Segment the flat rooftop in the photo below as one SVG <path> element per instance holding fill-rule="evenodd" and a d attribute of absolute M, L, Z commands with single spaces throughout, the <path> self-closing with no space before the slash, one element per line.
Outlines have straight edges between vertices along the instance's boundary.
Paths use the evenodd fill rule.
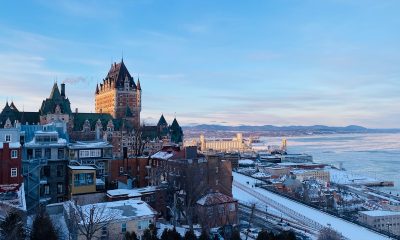
<path fill-rule="evenodd" d="M 130 219 L 139 217 L 148 216 L 152 217 L 156 215 L 156 213 L 145 201 L 131 199 L 127 200 L 110 202 L 107 202 L 92 204 L 81 206 L 82 210 L 85 214 L 90 212 L 91 207 L 95 207 L 95 209 L 99 209 L 104 210 L 103 214 L 110 216 L 115 220 Z"/>
<path fill-rule="evenodd" d="M 377 210 L 374 210 L 370 211 L 361 211 L 358 213 L 362 213 L 362 214 L 374 217 L 378 217 L 391 216 L 400 216 L 400 211 L 391 211 Z"/>

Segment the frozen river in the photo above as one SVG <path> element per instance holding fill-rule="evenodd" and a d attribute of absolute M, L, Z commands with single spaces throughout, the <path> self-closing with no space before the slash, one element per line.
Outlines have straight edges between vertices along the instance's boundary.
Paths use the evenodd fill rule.
<path fill-rule="evenodd" d="M 394 181 L 395 187 L 378 188 L 384 191 L 400 194 L 400 134 L 337 134 L 333 135 L 324 135 L 300 137 L 287 137 L 288 143 L 288 153 L 307 153 L 313 155 L 315 162 L 331 164 L 338 166 L 341 163 L 345 169 L 356 174 L 377 178 L 383 180 Z M 270 145 L 280 145 L 282 138 L 270 137 L 266 137 L 261 139 Z"/>

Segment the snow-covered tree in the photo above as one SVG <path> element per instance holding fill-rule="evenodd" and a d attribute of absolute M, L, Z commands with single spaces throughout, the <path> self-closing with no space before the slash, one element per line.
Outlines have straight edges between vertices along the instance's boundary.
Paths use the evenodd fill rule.
<path fill-rule="evenodd" d="M 20 214 L 21 213 L 19 213 L 15 211 L 10 211 L 12 212 L 9 212 L 5 219 L 0 224 L 0 238 L 6 240 L 20 240 L 25 239 L 25 232 L 23 220 Z"/>

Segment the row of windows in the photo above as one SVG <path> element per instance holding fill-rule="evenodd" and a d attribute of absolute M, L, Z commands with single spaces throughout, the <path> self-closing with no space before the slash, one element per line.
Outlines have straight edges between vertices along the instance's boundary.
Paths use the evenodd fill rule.
<path fill-rule="evenodd" d="M 35 136 L 35 141 L 39 143 L 43 143 L 56 142 L 58 141 L 58 136 L 56 135 L 46 135 L 44 136 Z"/>
<path fill-rule="evenodd" d="M 58 165 L 56 166 L 55 167 L 56 169 L 52 171 L 51 168 L 54 168 L 54 166 L 53 167 L 49 166 L 44 166 L 41 171 L 41 176 L 48 177 L 54 176 L 54 172 L 56 173 L 55 175 L 56 177 L 60 177 L 64 176 L 64 165 Z"/>
<path fill-rule="evenodd" d="M 94 183 L 94 174 L 92 173 L 81 173 L 77 174 L 74 174 L 74 186 L 80 186 L 93 185 Z"/>
<path fill-rule="evenodd" d="M 95 157 L 101 157 L 101 149 L 93 149 L 89 150 L 80 150 L 79 152 L 79 156 L 80 158 Z"/>
<path fill-rule="evenodd" d="M 42 196 L 43 194 L 46 195 L 50 195 L 51 193 L 50 189 L 50 185 L 46 184 L 48 185 L 44 185 L 42 192 Z M 63 188 L 64 184 L 62 183 L 57 183 L 57 194 L 62 194 L 63 192 L 64 186 Z"/>
<path fill-rule="evenodd" d="M 35 148 L 37 149 L 27 149 L 27 151 L 28 159 L 37 158 L 42 158 L 43 156 L 43 151 L 44 153 L 44 157 L 48 159 L 52 159 L 51 148 L 45 148 L 44 151 L 40 148 Z M 65 151 L 63 148 L 59 148 L 57 151 L 57 159 L 64 159 L 65 157 Z"/>

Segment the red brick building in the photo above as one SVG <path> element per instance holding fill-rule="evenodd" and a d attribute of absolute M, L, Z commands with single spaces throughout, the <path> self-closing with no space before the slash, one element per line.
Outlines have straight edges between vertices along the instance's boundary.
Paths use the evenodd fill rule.
<path fill-rule="evenodd" d="M 148 157 L 139 157 L 135 158 L 131 158 L 112 160 L 110 161 L 109 174 L 110 174 L 109 179 L 113 185 L 119 182 L 129 185 L 130 179 L 132 182 L 132 187 L 140 188 L 148 186 L 148 167 L 149 161 Z"/>
<path fill-rule="evenodd" d="M 21 184 L 23 181 L 22 174 L 21 151 L 21 146 L 19 142 L 0 142 L 0 185 L 15 184 Z"/>
<path fill-rule="evenodd" d="M 220 227 L 220 226 L 237 224 L 238 222 L 237 212 L 238 208 L 238 201 L 227 195 L 217 192 L 210 192 L 204 196 L 196 202 L 196 214 L 198 218 L 199 222 L 204 229 L 209 229 L 215 227 Z"/>

